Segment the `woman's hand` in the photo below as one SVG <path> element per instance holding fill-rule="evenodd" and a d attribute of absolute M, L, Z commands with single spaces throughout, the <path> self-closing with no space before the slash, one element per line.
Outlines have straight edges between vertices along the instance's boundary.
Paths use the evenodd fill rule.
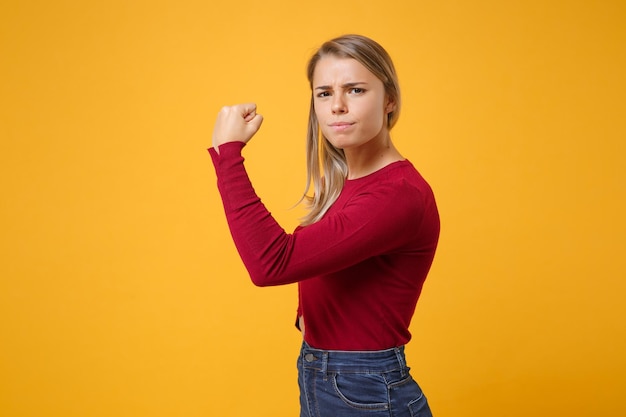
<path fill-rule="evenodd" d="M 256 104 L 252 103 L 245 103 L 236 105 L 223 107 L 218 114 L 213 132 L 212 141 L 212 145 L 219 154 L 219 146 L 225 143 L 237 141 L 247 143 L 259 129 L 262 123 L 263 119 L 262 115 L 256 113 Z"/>

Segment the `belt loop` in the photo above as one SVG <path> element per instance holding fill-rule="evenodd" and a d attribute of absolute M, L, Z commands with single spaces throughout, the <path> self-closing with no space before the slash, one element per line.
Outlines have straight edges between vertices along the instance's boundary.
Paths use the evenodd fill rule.
<path fill-rule="evenodd" d="M 322 354 L 322 372 L 324 376 L 324 381 L 327 381 L 328 379 L 328 371 L 327 373 L 328 365 L 328 355 L 329 357 L 328 351 L 323 351 Z"/>
<path fill-rule="evenodd" d="M 401 375 L 403 378 L 407 376 L 406 365 L 402 347 L 396 347 L 394 349 L 398 362 L 400 366 Z"/>

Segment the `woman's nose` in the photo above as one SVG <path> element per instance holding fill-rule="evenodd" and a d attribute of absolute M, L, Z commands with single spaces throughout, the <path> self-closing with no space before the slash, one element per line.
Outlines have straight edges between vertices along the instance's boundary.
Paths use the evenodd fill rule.
<path fill-rule="evenodd" d="M 336 97 L 335 95 L 332 105 L 332 113 L 335 114 L 342 114 L 347 113 L 348 110 L 345 102 L 341 96 L 337 95 Z"/>

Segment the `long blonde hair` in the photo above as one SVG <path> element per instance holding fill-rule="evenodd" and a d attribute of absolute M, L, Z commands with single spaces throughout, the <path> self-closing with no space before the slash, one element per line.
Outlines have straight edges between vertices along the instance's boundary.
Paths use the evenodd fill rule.
<path fill-rule="evenodd" d="M 351 58 L 357 60 L 382 81 L 387 95 L 395 104 L 395 109 L 387 115 L 387 126 L 389 130 L 394 126 L 399 116 L 400 106 L 400 90 L 396 72 L 392 60 L 383 47 L 373 40 L 363 36 L 350 34 L 338 37 L 324 43 L 310 59 L 307 68 L 307 75 L 311 90 L 311 97 L 306 144 L 307 174 L 305 191 L 302 200 L 306 200 L 309 211 L 301 220 L 301 225 L 308 225 L 316 222 L 322 218 L 338 197 L 342 189 L 348 174 L 348 169 L 344 151 L 333 146 L 319 131 L 319 125 L 314 108 L 314 100 L 312 80 L 315 68 L 320 59 L 325 56 L 334 56 L 340 58 Z M 313 196 L 306 195 L 313 186 Z"/>

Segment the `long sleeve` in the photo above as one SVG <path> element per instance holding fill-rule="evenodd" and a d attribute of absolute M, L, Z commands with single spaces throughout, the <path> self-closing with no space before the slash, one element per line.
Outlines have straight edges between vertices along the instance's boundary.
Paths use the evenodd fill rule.
<path fill-rule="evenodd" d="M 216 172 L 218 188 L 221 195 L 227 220 L 234 242 L 254 284 L 260 286 L 280 285 L 304 280 L 321 275 L 335 273 L 372 257 L 401 249 L 420 252 L 434 252 L 438 234 L 438 217 L 436 225 L 424 220 L 429 211 L 436 214 L 436 208 L 430 196 L 407 181 L 376 181 L 376 187 L 351 187 L 348 183 L 344 189 L 347 198 L 340 198 L 323 219 L 307 227 L 299 228 L 293 233 L 287 233 L 274 219 L 256 194 L 246 172 L 242 154 L 243 142 L 234 142 L 221 145 L 218 154 L 213 148 L 209 149 Z M 411 249 L 406 249 L 407 242 L 411 242 Z"/>

